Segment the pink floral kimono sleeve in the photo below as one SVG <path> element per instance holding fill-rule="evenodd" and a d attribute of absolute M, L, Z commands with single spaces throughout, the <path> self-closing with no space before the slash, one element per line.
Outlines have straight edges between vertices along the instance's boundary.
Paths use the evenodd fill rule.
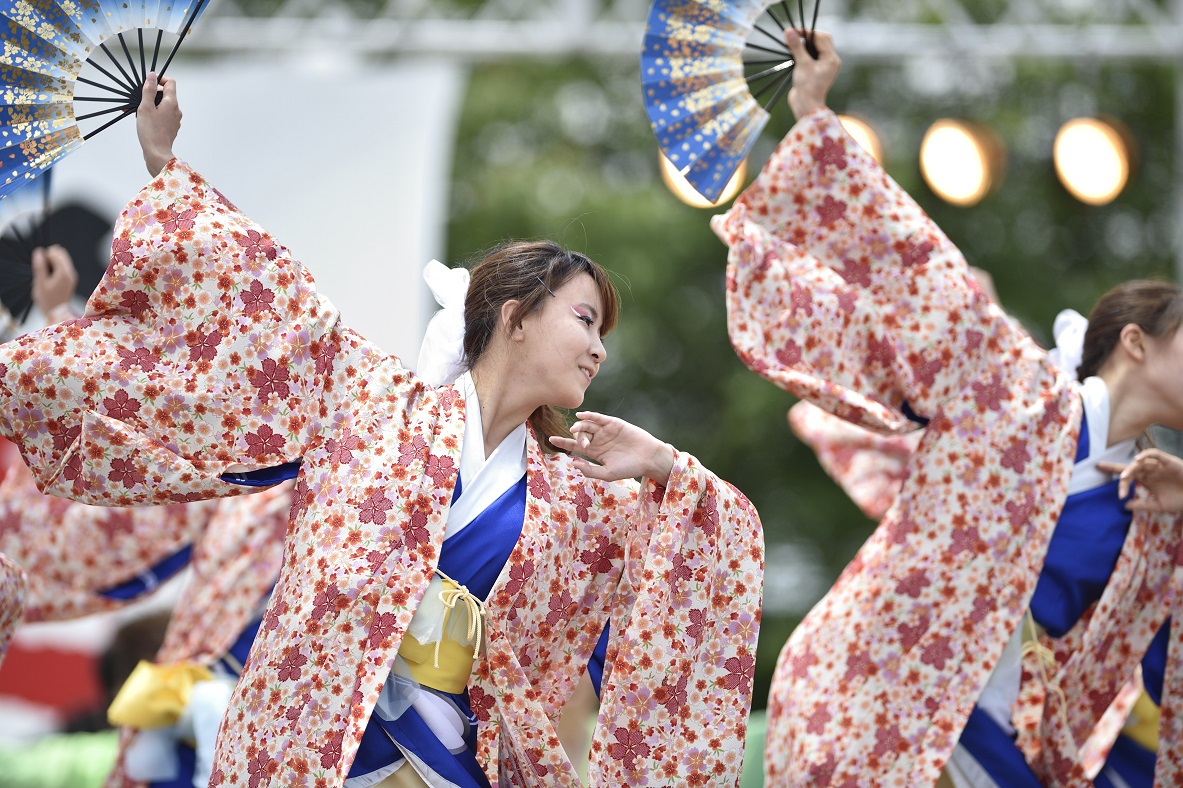
<path fill-rule="evenodd" d="M 226 470 L 255 470 L 302 457 L 322 418 L 336 409 L 324 403 L 325 383 L 347 331 L 338 328 L 336 308 L 317 294 L 310 274 L 277 243 L 188 166 L 175 159 L 126 206 L 115 227 L 110 265 L 82 316 L 24 336 L 0 348 L 0 431 L 17 442 L 42 491 L 100 505 L 143 505 L 238 494 L 243 489 L 217 479 Z"/>
<path fill-rule="evenodd" d="M 763 535 L 756 510 L 740 492 L 702 466 L 696 458 L 679 452 L 668 485 L 663 489 L 650 483 L 640 491 L 638 519 L 627 544 L 624 571 L 616 596 L 601 707 L 593 741 L 589 785 L 737 785 L 742 766 L 760 620 L 764 551 Z"/>
<path fill-rule="evenodd" d="M 882 435 L 851 424 L 804 400 L 795 404 L 788 412 L 788 421 L 793 433 L 813 450 L 824 470 L 843 490 L 868 518 L 879 521 L 897 497 L 922 433 L 918 431 L 904 435 Z"/>
<path fill-rule="evenodd" d="M 714 218 L 713 228 L 729 247 L 727 294 L 730 336 L 737 353 L 750 368 L 785 389 L 851 421 L 882 432 L 905 432 L 915 427 L 904 416 L 904 405 L 922 416 L 932 416 L 948 398 L 966 386 L 967 379 L 1005 354 L 1040 353 L 1031 341 L 1009 323 L 975 283 L 961 254 L 913 200 L 846 134 L 832 110 L 821 110 L 804 117 L 783 141 L 759 177 L 728 213 Z"/>

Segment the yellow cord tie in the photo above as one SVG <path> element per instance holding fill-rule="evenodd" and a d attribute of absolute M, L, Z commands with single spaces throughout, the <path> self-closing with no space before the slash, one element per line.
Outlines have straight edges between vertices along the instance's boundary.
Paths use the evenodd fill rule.
<path fill-rule="evenodd" d="M 1021 651 L 1023 656 L 1030 654 L 1035 656 L 1041 680 L 1045 688 L 1057 696 L 1060 702 L 1060 717 L 1066 731 L 1071 734 L 1066 712 L 1067 702 L 1066 695 L 1058 683 L 1048 678 L 1047 669 L 1056 669 L 1057 665 L 1054 651 L 1041 643 L 1037 625 L 1029 608 L 1025 616 L 1024 621 L 1028 628 L 1027 636 L 1023 639 Z"/>
<path fill-rule="evenodd" d="M 468 628 L 467 639 L 474 642 L 473 661 L 479 657 L 483 630 L 483 617 L 485 613 L 482 601 L 470 592 L 465 585 L 456 582 L 437 568 L 437 572 L 444 581 L 444 588 L 437 594 L 441 602 L 448 609 L 444 614 L 443 628 L 446 631 L 449 614 L 456 609 L 457 603 L 462 603 L 468 616 Z M 434 668 L 439 669 L 439 652 L 442 639 L 435 643 L 434 654 Z"/>

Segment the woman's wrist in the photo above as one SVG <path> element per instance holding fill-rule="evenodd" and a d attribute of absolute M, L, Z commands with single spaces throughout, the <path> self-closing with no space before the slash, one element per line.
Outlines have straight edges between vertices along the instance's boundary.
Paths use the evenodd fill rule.
<path fill-rule="evenodd" d="M 675 463 L 675 450 L 669 443 L 661 443 L 655 452 L 645 477 L 662 486 L 667 485 Z"/>

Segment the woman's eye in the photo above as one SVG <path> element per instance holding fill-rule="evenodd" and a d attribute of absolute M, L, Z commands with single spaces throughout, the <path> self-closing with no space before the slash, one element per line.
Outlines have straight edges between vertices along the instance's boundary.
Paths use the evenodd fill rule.
<path fill-rule="evenodd" d="M 594 323 L 594 319 L 589 316 L 582 315 L 578 315 L 579 319 L 584 322 L 586 326 L 591 327 Z"/>

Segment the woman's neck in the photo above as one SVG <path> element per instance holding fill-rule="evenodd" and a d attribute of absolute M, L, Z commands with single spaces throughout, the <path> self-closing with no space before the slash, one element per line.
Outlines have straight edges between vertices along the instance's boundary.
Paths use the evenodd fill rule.
<path fill-rule="evenodd" d="M 1142 435 L 1155 422 L 1150 402 L 1143 396 L 1143 387 L 1133 385 L 1128 376 L 1119 369 L 1104 369 L 1097 374 L 1105 382 L 1109 397 L 1109 415 L 1108 446 Z"/>
<path fill-rule="evenodd" d="M 479 403 L 485 456 L 489 457 L 513 430 L 526 421 L 537 407 L 521 398 L 521 387 L 513 384 L 511 376 L 497 363 L 495 358 L 483 358 L 470 370 Z"/>

